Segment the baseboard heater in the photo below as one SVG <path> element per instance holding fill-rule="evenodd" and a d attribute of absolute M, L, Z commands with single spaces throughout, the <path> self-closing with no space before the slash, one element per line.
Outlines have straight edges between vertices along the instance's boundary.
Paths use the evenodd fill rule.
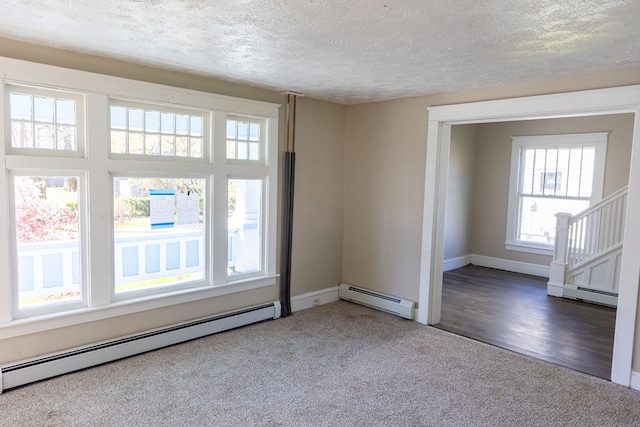
<path fill-rule="evenodd" d="M 339 287 L 339 298 L 348 301 L 364 305 L 409 319 L 413 319 L 415 302 L 376 292 L 348 284 L 341 283 Z"/>
<path fill-rule="evenodd" d="M 0 367 L 0 392 L 19 386 L 79 370 L 179 343 L 263 321 L 280 317 L 280 302 L 275 302 L 270 304 L 204 319 L 197 320 L 132 336 L 74 349 Z"/>
<path fill-rule="evenodd" d="M 606 291 L 595 289 L 582 287 L 578 286 L 576 290 L 575 297 L 578 299 L 584 300 L 613 307 L 617 307 L 618 294 Z"/>

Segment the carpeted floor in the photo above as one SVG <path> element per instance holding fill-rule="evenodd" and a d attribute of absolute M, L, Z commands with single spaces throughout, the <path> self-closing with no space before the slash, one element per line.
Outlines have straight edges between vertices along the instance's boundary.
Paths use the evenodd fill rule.
<path fill-rule="evenodd" d="M 296 313 L 288 318 L 271 321 L 208 337 L 8 391 L 0 396 L 0 426 L 10 426 L 573 426 L 640 426 L 640 393 L 609 382 L 370 309 L 341 301 Z"/>

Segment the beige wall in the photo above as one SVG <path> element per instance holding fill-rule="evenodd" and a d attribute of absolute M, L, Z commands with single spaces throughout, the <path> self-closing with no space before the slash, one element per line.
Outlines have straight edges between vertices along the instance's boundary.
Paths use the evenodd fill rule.
<path fill-rule="evenodd" d="M 476 153 L 477 125 L 458 125 L 451 128 L 451 136 L 448 185 L 447 190 L 445 226 L 445 236 L 444 259 L 447 260 L 472 254 L 472 227 Z"/>
<path fill-rule="evenodd" d="M 506 222 L 510 171 L 512 136 L 544 135 L 595 132 L 609 132 L 605 171 L 604 196 L 608 195 L 628 184 L 634 116 L 630 114 L 541 120 L 533 120 L 499 123 L 479 124 L 477 134 L 477 148 L 474 192 L 475 196 L 473 224 L 472 254 L 549 266 L 552 257 L 505 250 Z"/>
<path fill-rule="evenodd" d="M 420 246 L 422 224 L 428 107 L 468 102 L 636 84 L 640 84 L 640 68 L 621 72 L 551 80 L 460 92 L 357 105 L 348 107 L 346 151 L 343 279 L 348 282 L 417 301 L 419 292 Z"/>
<path fill-rule="evenodd" d="M 292 296 L 339 285 L 342 273 L 342 226 L 344 167 L 344 140 L 346 121 L 346 107 L 340 105 L 308 99 L 300 99 L 298 104 L 297 155 L 297 179 L 295 204 L 292 276 Z M 18 360 L 172 324 L 277 300 L 279 296 L 277 285 L 251 291 L 155 310 L 0 341 L 0 364 Z M 161 70 L 93 56 L 79 54 L 0 39 L 0 56 L 13 58 L 162 84 L 232 96 L 283 104 L 286 98 L 279 93 L 192 75 Z M 283 152 L 285 108 L 281 108 L 279 152 Z M 281 200 L 281 186 L 279 186 L 279 200 Z"/>
<path fill-rule="evenodd" d="M 343 250 L 342 246 L 344 199 L 344 141 L 346 126 L 346 107 L 301 97 L 298 101 L 299 114 L 297 120 L 296 157 L 292 265 L 292 295 L 298 295 L 338 285 L 342 278 Z"/>
<path fill-rule="evenodd" d="M 427 133 L 427 108 L 431 106 L 610 87 L 640 84 L 640 68 L 622 72 L 525 83 L 508 86 L 358 105 L 349 107 L 347 124 L 344 229 L 344 280 L 354 284 L 417 301 L 419 294 L 420 238 L 422 231 L 425 161 Z M 640 342 L 636 342 L 635 371 L 640 368 Z M 621 167 L 628 167 L 628 159 Z"/>
<path fill-rule="evenodd" d="M 345 183 L 344 257 L 343 278 L 345 282 L 389 293 L 399 297 L 417 300 L 420 261 L 422 196 L 426 148 L 427 112 L 421 99 L 407 99 L 349 107 L 347 115 L 347 133 Z"/>

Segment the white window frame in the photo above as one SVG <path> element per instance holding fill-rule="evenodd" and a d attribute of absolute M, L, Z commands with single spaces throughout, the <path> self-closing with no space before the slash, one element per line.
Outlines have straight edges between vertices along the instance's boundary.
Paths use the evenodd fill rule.
<path fill-rule="evenodd" d="M 519 212 L 520 206 L 518 194 L 518 185 L 521 175 L 520 167 L 521 163 L 521 151 L 525 148 L 548 148 L 552 149 L 567 148 L 592 147 L 596 150 L 595 154 L 592 189 L 590 206 L 602 199 L 603 193 L 607 146 L 608 132 L 550 135 L 516 136 L 512 137 L 512 143 L 507 220 L 505 246 L 507 250 L 553 256 L 553 245 L 539 244 L 517 240 L 519 225 Z"/>
<path fill-rule="evenodd" d="M 211 138 L 210 126 L 211 118 L 210 120 L 211 113 L 207 110 L 191 108 L 179 108 L 174 105 L 146 102 L 138 102 L 120 98 L 111 97 L 109 101 L 109 124 L 111 116 L 111 106 L 121 106 L 136 109 L 149 109 L 176 114 L 203 116 L 203 121 L 202 138 L 203 142 L 202 153 L 202 157 L 192 157 L 168 156 L 159 155 L 155 156 L 143 154 L 115 153 L 111 152 L 111 139 L 109 136 L 109 157 L 115 159 L 122 159 L 175 162 L 192 162 L 196 163 L 211 162 L 210 152 Z M 145 131 L 140 132 L 145 134 Z"/>
<path fill-rule="evenodd" d="M 20 317 L 13 311 L 12 282 L 14 252 L 10 242 L 11 209 L 0 209 L 0 250 L 0 339 L 8 338 L 181 304 L 276 285 L 277 165 L 279 104 L 225 96 L 4 58 L 0 58 L 0 98 L 8 99 L 6 85 L 27 86 L 82 94 L 84 98 L 84 145 L 78 140 L 78 148 L 83 147 L 81 154 L 40 153 L 33 155 L 11 150 L 6 141 L 9 132 L 7 102 L 0 102 L 0 133 L 5 139 L 0 145 L 0 163 L 6 166 L 0 175 L 0 206 L 10 206 L 9 173 L 51 174 L 75 173 L 85 177 L 85 208 L 87 217 L 83 224 L 85 244 L 82 249 L 86 254 L 83 271 L 86 276 L 86 301 L 82 307 L 57 312 Z M 205 243 L 209 268 L 205 275 L 205 283 L 191 287 L 151 294 L 129 299 L 116 299 L 113 294 L 113 258 L 112 175 L 157 175 L 160 170 L 162 176 L 206 178 L 208 220 Z M 109 136 L 109 102 L 111 98 L 132 100 L 137 103 L 167 105 L 175 108 L 208 112 L 208 131 L 214 142 L 204 161 L 170 161 L 166 159 L 120 158 L 110 155 Z M 264 262 L 260 273 L 251 277 L 227 278 L 226 178 L 230 175 L 241 177 L 260 177 L 264 179 L 263 209 L 263 225 Z M 263 120 L 265 124 L 263 136 L 263 160 L 261 164 L 228 165 L 226 161 L 226 120 L 227 116 Z"/>
<path fill-rule="evenodd" d="M 85 97 L 83 93 L 78 92 L 71 90 L 61 90 L 44 87 L 34 83 L 30 85 L 7 82 L 5 88 L 7 95 L 4 95 L 4 103 L 7 113 L 7 123 L 5 136 L 7 153 L 12 154 L 39 155 L 50 157 L 85 157 Z M 39 95 L 56 98 L 64 98 L 76 101 L 76 150 L 63 150 L 51 149 L 31 148 L 13 147 L 11 143 L 11 132 L 10 119 L 8 115 L 10 111 L 10 100 L 8 93 L 14 90 L 20 93 L 28 94 L 34 96 Z M 2 119 L 5 120 L 4 114 Z"/>

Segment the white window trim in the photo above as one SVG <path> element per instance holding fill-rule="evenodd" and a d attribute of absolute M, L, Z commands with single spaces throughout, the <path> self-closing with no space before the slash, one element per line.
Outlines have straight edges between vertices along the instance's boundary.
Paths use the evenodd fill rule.
<path fill-rule="evenodd" d="M 38 155 L 50 157 L 74 157 L 81 158 L 85 157 L 85 148 L 86 144 L 85 139 L 86 134 L 85 129 L 86 123 L 84 114 L 78 114 L 76 125 L 76 150 L 71 151 L 67 150 L 13 147 L 10 143 L 11 139 L 11 129 L 10 125 L 3 134 L 8 140 L 6 147 L 8 154 L 28 154 L 29 156 Z M 86 108 L 86 103 L 85 96 L 81 93 L 72 89 L 61 90 L 44 87 L 35 83 L 28 85 L 6 81 L 5 90 L 10 91 L 14 89 L 18 92 L 31 95 L 43 95 L 58 98 L 70 99 L 76 101 L 76 108 L 78 112 L 83 112 Z M 3 94 L 6 111 L 9 111 L 9 97 Z M 2 117 L 4 122 L 4 114 Z"/>
<path fill-rule="evenodd" d="M 554 249 L 552 245 L 537 244 L 529 242 L 516 241 L 518 222 L 518 206 L 517 187 L 520 174 L 520 152 L 522 148 L 554 148 L 576 146 L 582 147 L 586 146 L 595 147 L 596 151 L 595 156 L 592 192 L 590 203 L 592 205 L 602 199 L 603 194 L 606 159 L 608 132 L 551 135 L 519 136 L 512 137 L 512 144 L 509 186 L 508 206 L 506 230 L 505 249 L 510 250 L 552 256 Z"/>
<path fill-rule="evenodd" d="M 42 168 L 64 172 L 84 172 L 91 176 L 90 189 L 110 194 L 111 173 L 130 171 L 129 160 L 109 158 L 108 98 L 129 99 L 142 102 L 209 111 L 212 123 L 225 123 L 226 115 L 263 119 L 266 125 L 266 142 L 261 175 L 266 175 L 264 201 L 266 211 L 264 221 L 265 261 L 262 274 L 257 277 L 232 279 L 226 279 L 226 239 L 214 239 L 218 232 L 226 235 L 226 221 L 214 219 L 210 225 L 209 253 L 211 258 L 224 261 L 225 269 L 220 273 L 218 268 L 208 285 L 152 295 L 130 300 L 113 301 L 111 292 L 113 264 L 112 260 L 111 205 L 110 197 L 92 198 L 87 201 L 90 221 L 84 225 L 88 230 L 90 255 L 105 262 L 89 264 L 85 273 L 91 286 L 86 307 L 25 318 L 16 318 L 13 310 L 10 272 L 14 271 L 10 261 L 13 257 L 10 243 L 0 244 L 0 283 L 7 284 L 0 287 L 0 339 L 90 322 L 193 301 L 246 291 L 276 284 L 277 176 L 278 122 L 279 104 L 231 97 L 40 64 L 0 57 L 0 98 L 7 99 L 5 85 L 25 85 L 85 94 L 84 134 L 92 133 L 82 144 L 85 149 L 81 158 L 70 156 L 61 157 L 50 153 L 45 157 L 20 155 L 9 150 L 5 139 L 0 146 L 0 161 L 7 169 L 0 174 L 0 188 L 8 189 L 8 170 L 34 171 Z M 203 172 L 212 167 L 211 156 L 218 160 L 226 158 L 225 145 L 217 143 L 208 157 L 207 163 L 191 163 L 189 170 Z M 208 201 L 218 206 L 226 206 L 226 192 L 215 192 L 217 185 L 226 186 L 226 179 L 214 179 L 214 185 L 208 185 Z M 0 242 L 10 242 L 9 209 L 0 209 Z M 0 134 L 6 139 L 7 131 L 5 120 L 7 113 L 7 102 L 0 102 Z M 227 167 L 225 162 L 215 162 L 216 176 L 227 177 Z M 0 192 L 0 206 L 9 206 L 9 193 L 4 190 Z M 139 161 L 141 172 L 153 169 L 153 162 Z M 222 134 L 213 136 L 225 141 L 226 129 L 224 125 L 215 129 Z M 55 168 L 51 167 L 51 157 L 56 157 Z M 175 162 L 165 162 L 172 167 L 176 167 Z"/>

